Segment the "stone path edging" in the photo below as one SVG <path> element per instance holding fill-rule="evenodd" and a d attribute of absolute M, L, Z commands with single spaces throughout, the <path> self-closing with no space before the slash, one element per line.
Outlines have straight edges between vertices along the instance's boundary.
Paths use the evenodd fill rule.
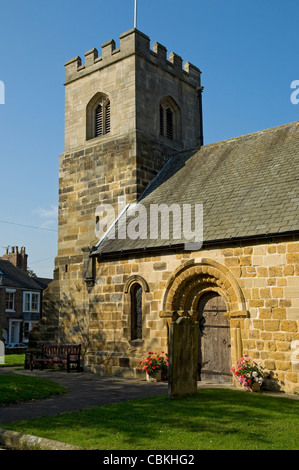
<path fill-rule="evenodd" d="M 11 448 L 15 450 L 62 450 L 66 451 L 73 450 L 82 450 L 78 447 L 56 441 L 35 436 L 23 434 L 18 432 L 11 431 L 0 428 L 0 444 L 8 448 Z"/>

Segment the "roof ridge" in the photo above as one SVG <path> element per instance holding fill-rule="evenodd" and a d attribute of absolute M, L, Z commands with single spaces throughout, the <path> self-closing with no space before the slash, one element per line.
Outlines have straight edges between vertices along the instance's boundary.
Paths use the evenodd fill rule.
<path fill-rule="evenodd" d="M 202 146 L 201 149 L 206 148 L 213 146 L 215 146 L 221 144 L 228 143 L 252 136 L 261 134 L 267 132 L 271 132 L 288 127 L 293 127 L 291 126 L 297 125 L 299 128 L 299 121 L 292 121 L 294 122 L 284 124 L 269 128 L 262 129 L 258 131 L 253 132 L 230 138 L 220 141 L 215 142 Z"/>

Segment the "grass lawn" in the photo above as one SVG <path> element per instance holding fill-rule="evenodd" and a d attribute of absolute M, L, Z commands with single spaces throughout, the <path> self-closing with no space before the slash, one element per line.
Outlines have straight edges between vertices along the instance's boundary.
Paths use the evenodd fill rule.
<path fill-rule="evenodd" d="M 0 363 L 0 367 L 15 366 L 24 366 L 25 358 L 25 354 L 13 354 L 11 355 L 5 355 L 4 359 L 5 363 L 3 364 Z"/>
<path fill-rule="evenodd" d="M 226 389 L 200 389 L 196 396 L 175 400 L 171 400 L 164 396 L 109 405 L 78 412 L 66 413 L 53 417 L 9 424 L 9 429 L 65 442 L 88 449 L 113 450 L 279 450 L 299 450 L 299 401 Z"/>
<path fill-rule="evenodd" d="M 67 392 L 64 388 L 54 382 L 35 377 L 21 376 L 14 374 L 8 374 L 0 373 L 0 406 L 5 404 L 14 403 L 36 399 L 41 399 Z M 0 409 L 0 424 L 1 422 L 1 407 Z"/>

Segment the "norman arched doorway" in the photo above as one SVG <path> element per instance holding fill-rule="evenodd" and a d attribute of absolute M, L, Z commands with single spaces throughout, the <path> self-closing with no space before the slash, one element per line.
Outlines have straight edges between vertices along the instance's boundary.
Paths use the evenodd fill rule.
<path fill-rule="evenodd" d="M 204 318 L 200 320 L 206 329 L 203 333 L 208 334 L 209 319 L 221 319 L 220 325 L 215 324 L 212 331 L 218 333 L 213 335 L 215 343 L 218 334 L 220 337 L 219 342 L 223 344 L 227 349 L 229 360 L 221 359 L 226 365 L 222 374 L 214 374 L 215 381 L 217 375 L 219 381 L 232 380 L 228 369 L 228 364 L 234 364 L 243 355 L 242 336 L 242 331 L 245 319 L 249 317 L 249 313 L 246 308 L 245 298 L 238 282 L 227 268 L 214 260 L 202 258 L 198 263 L 193 260 L 184 263 L 175 270 L 166 283 L 160 314 L 169 330 L 169 325 L 180 317 L 191 317 L 194 321 L 198 321 L 200 316 Z M 214 351 L 218 351 L 213 343 L 209 347 Z M 220 335 L 225 332 L 229 337 Z M 213 376 L 210 373 L 210 381 Z"/>
<path fill-rule="evenodd" d="M 199 353 L 198 376 L 199 380 L 215 382 L 219 383 L 226 382 L 231 382 L 232 378 L 230 370 L 231 366 L 231 341 L 230 322 L 227 316 L 227 310 L 225 302 L 221 296 L 216 292 L 211 291 L 206 293 L 200 297 L 198 304 L 199 340 Z"/>

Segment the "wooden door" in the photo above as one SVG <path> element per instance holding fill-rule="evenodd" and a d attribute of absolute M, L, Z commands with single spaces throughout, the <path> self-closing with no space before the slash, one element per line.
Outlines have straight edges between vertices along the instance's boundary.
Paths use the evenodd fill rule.
<path fill-rule="evenodd" d="M 200 332 L 199 345 L 199 380 L 221 383 L 222 382 L 231 382 L 232 376 L 230 371 L 231 365 L 231 345 L 229 320 L 224 315 L 226 311 L 225 303 L 221 296 L 214 292 L 206 293 L 201 299 L 198 306 L 199 314 L 199 328 Z"/>

